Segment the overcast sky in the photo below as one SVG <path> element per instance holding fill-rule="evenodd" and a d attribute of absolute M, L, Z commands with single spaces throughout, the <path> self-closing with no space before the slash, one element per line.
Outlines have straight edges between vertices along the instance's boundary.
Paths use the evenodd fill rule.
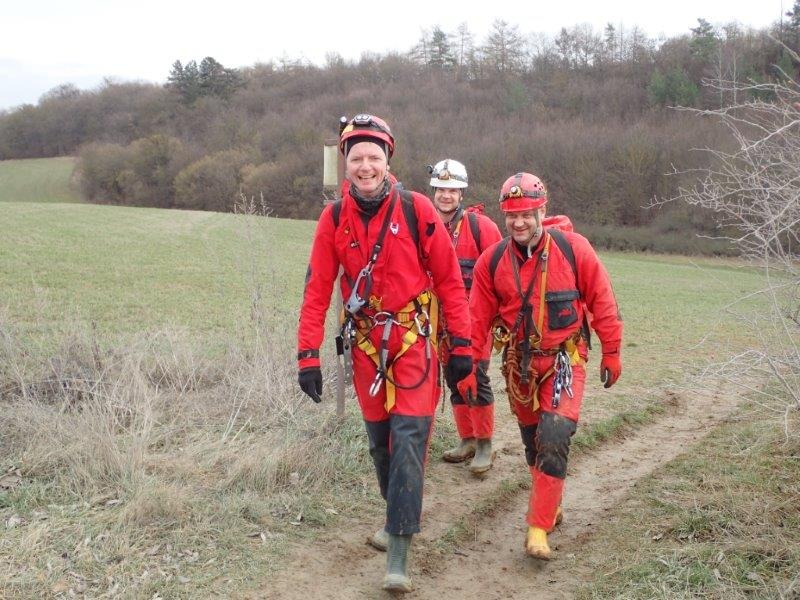
<path fill-rule="evenodd" d="M 36 102 L 43 93 L 59 84 L 70 82 L 85 90 L 98 86 L 104 77 L 164 83 L 172 63 L 212 56 L 226 66 L 238 67 L 285 57 L 323 64 L 327 52 L 337 52 L 347 59 L 356 59 L 364 52 L 407 51 L 419 38 L 423 29 L 437 25 L 449 33 L 465 22 L 478 41 L 482 40 L 495 19 L 501 18 L 518 27 L 520 33 L 556 34 L 562 26 L 590 23 L 599 31 L 609 22 L 627 29 L 637 24 L 651 37 L 686 34 L 700 16 L 717 25 L 733 21 L 760 29 L 780 19 L 780 15 L 791 7 L 794 0 L 658 0 L 581 0 L 545 2 L 541 0 L 422 1 L 416 0 L 348 3 L 299 0 L 248 2 L 233 0 L 210 2 L 203 0 L 145 0 L 121 2 L 112 0 L 0 0 L 0 109 Z"/>

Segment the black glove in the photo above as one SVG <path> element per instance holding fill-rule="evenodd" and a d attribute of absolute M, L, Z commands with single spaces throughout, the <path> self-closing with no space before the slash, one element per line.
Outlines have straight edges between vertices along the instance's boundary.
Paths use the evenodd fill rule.
<path fill-rule="evenodd" d="M 471 356 L 455 355 L 451 354 L 448 360 L 446 368 L 446 381 L 450 387 L 455 387 L 457 383 L 469 375 L 473 369 L 473 360 Z"/>
<path fill-rule="evenodd" d="M 300 386 L 304 393 L 310 397 L 316 403 L 321 403 L 322 383 L 322 376 L 320 367 L 308 367 L 300 370 L 298 376 L 298 381 Z"/>

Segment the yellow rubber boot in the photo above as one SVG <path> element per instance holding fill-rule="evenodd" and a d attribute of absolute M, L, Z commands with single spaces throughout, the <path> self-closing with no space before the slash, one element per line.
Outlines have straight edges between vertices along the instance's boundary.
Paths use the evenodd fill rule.
<path fill-rule="evenodd" d="M 526 542 L 526 553 L 535 558 L 542 560 L 549 560 L 551 556 L 551 551 L 547 539 L 547 531 L 543 529 L 529 526 L 527 531 Z"/>

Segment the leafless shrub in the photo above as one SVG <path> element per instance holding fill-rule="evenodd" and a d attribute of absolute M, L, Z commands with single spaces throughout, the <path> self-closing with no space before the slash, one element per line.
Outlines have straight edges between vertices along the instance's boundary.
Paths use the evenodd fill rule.
<path fill-rule="evenodd" d="M 732 150 L 706 149 L 713 159 L 709 167 L 696 170 L 697 182 L 693 187 L 682 187 L 675 199 L 712 212 L 718 225 L 719 238 L 729 241 L 748 260 L 764 274 L 764 287 L 756 293 L 743 298 L 728 308 L 750 333 L 753 347 L 714 370 L 716 374 L 749 388 L 762 398 L 764 408 L 782 415 L 789 436 L 788 412 L 800 409 L 800 232 L 800 86 L 789 78 L 777 83 L 744 85 L 735 81 L 728 82 L 715 80 L 712 85 L 718 87 L 725 97 L 747 99 L 716 110 L 686 109 L 700 118 L 716 119 L 726 127 L 735 144 Z M 778 384 L 764 387 L 747 385 L 754 375 L 761 381 L 766 377 Z"/>

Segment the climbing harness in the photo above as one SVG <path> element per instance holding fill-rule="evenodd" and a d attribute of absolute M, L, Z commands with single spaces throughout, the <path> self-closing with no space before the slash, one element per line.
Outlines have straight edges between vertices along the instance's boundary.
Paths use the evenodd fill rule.
<path fill-rule="evenodd" d="M 581 338 L 581 330 L 577 331 L 556 348 L 542 350 L 541 345 L 544 317 L 548 262 L 551 236 L 546 234 L 543 250 L 537 258 L 537 263 L 527 289 L 523 293 L 517 260 L 509 243 L 508 248 L 517 290 L 522 301 L 520 310 L 512 327 L 508 329 L 498 318 L 493 327 L 494 349 L 502 352 L 502 364 L 501 371 L 506 381 L 510 406 L 513 414 L 516 404 L 529 408 L 533 412 L 539 408 L 539 389 L 544 381 L 554 375 L 552 404 L 556 409 L 564 391 L 569 398 L 573 397 L 572 382 L 573 378 L 572 367 L 583 362 L 578 349 L 578 343 Z M 540 269 L 540 298 L 537 323 L 533 323 L 533 309 L 529 301 L 534 287 L 536 267 Z M 543 356 L 554 356 L 554 364 L 543 373 L 538 373 L 533 366 L 532 358 Z M 516 334 L 521 329 L 521 338 Z"/>

